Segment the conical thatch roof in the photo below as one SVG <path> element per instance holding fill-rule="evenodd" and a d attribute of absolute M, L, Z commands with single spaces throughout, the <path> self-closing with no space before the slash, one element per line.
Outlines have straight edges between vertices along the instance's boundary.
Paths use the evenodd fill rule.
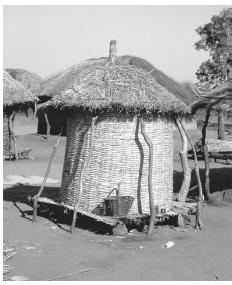
<path fill-rule="evenodd" d="M 116 41 L 111 41 L 110 46 L 110 53 L 109 58 L 91 59 L 55 75 L 50 77 L 42 83 L 37 93 L 37 96 L 51 96 L 52 100 L 43 105 L 42 108 L 70 109 L 76 108 L 91 111 L 111 111 L 113 110 L 131 112 L 137 112 L 144 111 L 148 113 L 153 112 L 165 115 L 186 115 L 190 113 L 190 108 L 159 83 L 157 81 L 154 74 L 154 68 L 145 61 L 141 59 L 133 57 L 125 56 L 116 58 Z"/>
<path fill-rule="evenodd" d="M 40 87 L 35 90 L 37 96 L 47 96 L 52 97 L 62 92 L 71 87 L 74 82 L 78 76 L 91 66 L 104 65 L 108 62 L 108 58 L 104 57 L 97 59 L 90 59 L 79 64 L 74 65 L 71 67 L 63 70 L 48 77 L 41 81 Z M 179 99 L 188 104 L 192 103 L 193 99 L 189 97 L 179 83 L 174 80 L 156 68 L 151 64 L 145 60 L 141 58 L 127 55 L 118 57 L 118 61 L 123 65 L 129 65 L 134 66 L 143 70 L 148 73 L 162 86 Z"/>
<path fill-rule="evenodd" d="M 52 100 L 47 103 L 47 106 L 52 106 L 56 108 L 79 108 L 91 111 L 98 111 L 102 109 L 107 110 L 129 111 L 136 112 L 142 111 L 151 112 L 155 112 L 163 114 L 173 114 L 186 115 L 190 110 L 183 102 L 179 100 L 166 89 L 156 82 L 153 77 L 142 69 L 140 69 L 134 66 L 119 63 L 115 64 L 106 63 L 105 65 L 91 65 L 77 77 L 71 88 L 53 97 Z"/>
<path fill-rule="evenodd" d="M 5 69 L 13 78 L 14 79 L 18 81 L 27 89 L 31 92 L 33 93 L 35 89 L 39 88 L 40 84 L 40 83 L 42 80 L 43 79 L 39 76 L 24 69 L 8 68 L 6 69 Z"/>
<path fill-rule="evenodd" d="M 215 106 L 223 105 L 225 106 L 227 110 L 232 110 L 232 79 L 230 79 L 222 84 L 221 86 L 210 92 L 205 93 L 196 101 L 191 105 L 192 111 L 192 113 L 195 113 L 198 109 L 207 108 L 212 108 Z"/>
<path fill-rule="evenodd" d="M 21 83 L 15 80 L 5 71 L 3 71 L 3 104 L 5 107 L 15 105 L 22 104 L 24 104 L 35 101 L 38 99 L 33 95 L 32 95 L 30 91 L 23 87 Z"/>

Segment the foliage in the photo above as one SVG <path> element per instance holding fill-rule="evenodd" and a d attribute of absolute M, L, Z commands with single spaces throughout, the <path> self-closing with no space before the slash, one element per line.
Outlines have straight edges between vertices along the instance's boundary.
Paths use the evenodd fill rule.
<path fill-rule="evenodd" d="M 232 8 L 224 10 L 218 15 L 213 16 L 210 22 L 202 26 L 198 27 L 196 31 L 200 35 L 200 40 L 195 43 L 195 49 L 199 50 L 209 51 L 209 59 L 201 64 L 196 74 L 198 80 L 198 84 L 201 90 L 207 91 L 214 88 L 225 80 L 225 58 L 229 51 L 228 40 L 228 27 L 232 25 Z"/>

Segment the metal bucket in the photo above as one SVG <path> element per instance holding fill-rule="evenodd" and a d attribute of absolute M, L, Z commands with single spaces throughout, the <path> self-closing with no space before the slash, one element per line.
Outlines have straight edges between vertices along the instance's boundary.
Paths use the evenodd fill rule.
<path fill-rule="evenodd" d="M 133 202 L 134 198 L 130 196 L 120 196 L 119 198 L 116 196 L 111 196 L 107 198 L 103 200 L 105 200 L 106 210 L 106 215 L 109 216 L 125 216 L 128 214 Z"/>

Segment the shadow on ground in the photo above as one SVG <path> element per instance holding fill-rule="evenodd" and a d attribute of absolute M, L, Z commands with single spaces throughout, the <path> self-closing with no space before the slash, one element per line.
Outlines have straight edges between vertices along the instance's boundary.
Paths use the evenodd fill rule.
<path fill-rule="evenodd" d="M 222 192 L 229 189 L 232 189 L 232 168 L 230 167 L 224 167 L 222 168 L 214 168 L 210 169 L 210 192 L 212 193 L 219 192 L 217 191 Z M 183 174 L 182 172 L 174 171 L 173 175 L 174 187 L 174 193 L 178 193 L 180 189 L 183 178 Z M 196 185 L 197 185 L 196 175 L 194 170 L 192 171 L 191 180 L 191 184 L 190 188 Z M 200 169 L 200 175 L 203 188 L 204 187 L 205 179 L 204 169 Z M 193 195 L 193 196 L 198 194 L 198 190 L 197 189 L 190 192 L 189 195 Z"/>
<path fill-rule="evenodd" d="M 9 201 L 14 203 L 14 205 L 18 210 L 23 218 L 32 220 L 33 216 L 33 202 L 31 198 L 38 193 L 40 187 L 38 186 L 17 185 L 3 190 L 3 197 L 4 201 Z M 232 185 L 232 168 L 222 167 L 224 168 L 214 168 L 210 170 L 210 187 L 212 195 L 217 200 L 224 200 L 224 194 L 227 189 L 230 193 L 227 197 L 228 202 L 232 202 L 232 197 L 231 193 Z M 38 215 L 43 217 L 55 223 L 57 226 L 62 228 L 62 224 L 71 225 L 73 212 L 62 207 L 54 205 L 41 205 L 38 209 Z M 99 234 L 112 233 L 112 227 L 108 226 L 89 217 L 78 214 L 77 219 L 76 226 L 85 230 L 89 230 Z M 59 196 L 60 187 L 45 187 L 42 196 L 56 200 Z M 183 176 L 183 172 L 174 171 L 173 177 L 174 185 L 174 193 L 178 193 L 182 182 Z M 196 177 L 194 171 L 192 171 L 191 187 L 197 185 Z M 200 169 L 200 173 L 202 184 L 204 186 L 204 169 Z M 191 197 L 198 195 L 198 189 L 197 189 L 190 192 L 188 196 Z M 25 204 L 31 207 L 31 210 L 24 210 L 21 204 Z"/>
<path fill-rule="evenodd" d="M 13 202 L 14 206 L 17 208 L 20 213 L 22 218 L 33 220 L 33 201 L 31 198 L 37 194 L 41 186 L 35 186 L 17 185 L 3 190 L 3 200 Z M 45 218 L 54 223 L 60 228 L 69 231 L 61 225 L 71 225 L 73 215 L 73 211 L 67 209 L 63 207 L 55 205 L 44 205 L 40 204 L 38 210 L 38 216 Z M 86 230 L 92 231 L 98 234 L 112 233 L 112 227 L 104 224 L 93 219 L 79 214 L 78 213 L 77 218 L 76 227 Z M 42 197 L 46 197 L 55 200 L 59 197 L 60 187 L 45 187 L 41 196 Z M 31 210 L 24 210 L 21 204 L 25 204 L 31 207 Z"/>

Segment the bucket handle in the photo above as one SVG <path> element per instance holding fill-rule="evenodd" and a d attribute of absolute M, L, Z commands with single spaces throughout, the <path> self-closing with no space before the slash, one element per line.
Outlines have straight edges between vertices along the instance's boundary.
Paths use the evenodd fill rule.
<path fill-rule="evenodd" d="M 109 199 L 110 195 L 114 192 L 112 191 L 116 191 L 117 203 L 117 215 L 119 216 L 121 215 L 120 206 L 120 183 L 118 183 L 118 188 L 114 187 L 116 188 L 113 188 L 107 196 Z"/>

